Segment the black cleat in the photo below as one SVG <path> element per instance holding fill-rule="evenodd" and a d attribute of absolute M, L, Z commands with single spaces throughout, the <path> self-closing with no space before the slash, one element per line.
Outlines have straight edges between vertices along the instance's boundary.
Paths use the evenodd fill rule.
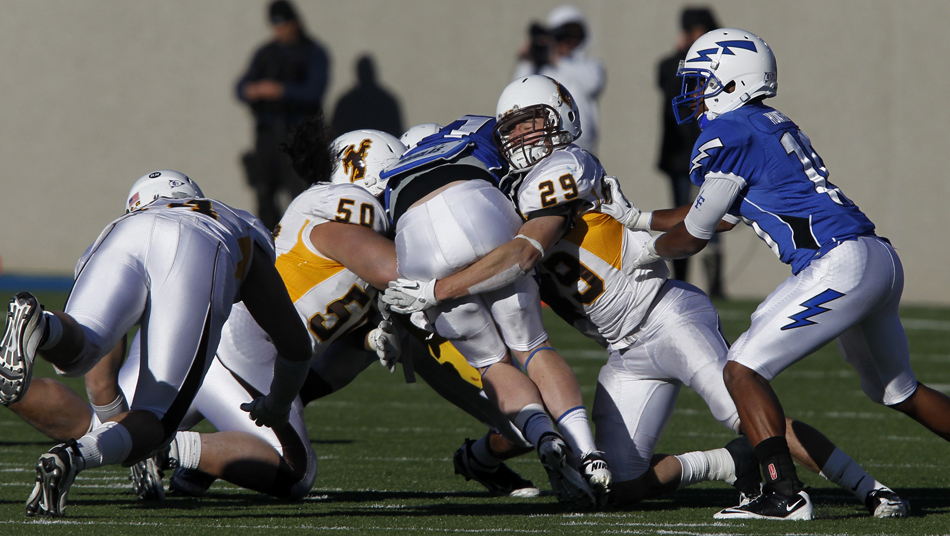
<path fill-rule="evenodd" d="M 780 520 L 813 520 L 813 506 L 809 496 L 805 491 L 800 491 L 795 495 L 787 496 L 774 492 L 765 492 L 747 504 L 725 509 L 714 515 L 714 519 L 757 519 Z"/>
<path fill-rule="evenodd" d="M 76 441 L 71 439 L 68 443 L 56 445 L 40 457 L 36 465 L 37 476 L 35 486 L 26 503 L 26 516 L 62 516 L 66 505 L 68 492 L 78 472 L 77 463 L 81 458 Z"/>
<path fill-rule="evenodd" d="M 465 443 L 456 451 L 453 457 L 453 462 L 456 474 L 462 475 L 466 481 L 474 480 L 481 484 L 495 496 L 525 497 L 523 498 L 537 497 L 541 491 L 530 481 L 523 477 L 503 463 L 491 471 L 478 468 L 474 465 L 478 463 L 474 458 L 471 451 L 471 446 L 476 440 L 466 439 Z"/>
<path fill-rule="evenodd" d="M 217 478 L 211 475 L 195 469 L 177 468 L 169 480 L 169 491 L 177 495 L 200 497 L 204 496 Z"/>

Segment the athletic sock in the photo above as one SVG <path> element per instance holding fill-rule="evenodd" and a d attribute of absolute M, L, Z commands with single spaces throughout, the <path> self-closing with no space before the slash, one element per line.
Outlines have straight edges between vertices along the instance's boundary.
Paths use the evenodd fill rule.
<path fill-rule="evenodd" d="M 129 407 L 123 393 L 120 390 L 118 397 L 112 402 L 103 406 L 91 405 L 100 422 L 104 423 L 115 416 L 129 411 Z"/>
<path fill-rule="evenodd" d="M 786 496 L 796 495 L 802 489 L 802 485 L 797 476 L 786 438 L 779 436 L 774 436 L 765 439 L 755 446 L 754 449 L 762 467 L 765 489 L 774 491 Z"/>
<path fill-rule="evenodd" d="M 170 445 L 169 457 L 178 461 L 180 467 L 187 469 L 197 469 L 201 458 L 201 438 L 199 433 L 190 431 L 179 431 Z"/>
<path fill-rule="evenodd" d="M 557 422 L 557 428 L 568 444 L 576 455 L 578 461 L 583 459 L 586 455 L 595 450 L 596 448 L 587 413 L 584 406 L 578 406 L 570 409 L 560 416 Z"/>
<path fill-rule="evenodd" d="M 493 472 L 504 462 L 495 456 L 492 452 L 488 443 L 490 438 L 490 432 L 470 445 L 470 449 L 472 456 L 468 459 L 476 465 L 476 469 L 484 471 Z"/>
<path fill-rule="evenodd" d="M 537 446 L 541 436 L 547 433 L 554 433 L 556 434 L 553 423 L 541 404 L 535 404 L 526 405 L 516 416 L 513 422 L 531 444 Z"/>
<path fill-rule="evenodd" d="M 862 503 L 869 493 L 875 489 L 883 488 L 890 489 L 876 480 L 848 455 L 836 447 L 819 473 L 823 477 L 854 494 Z"/>
<path fill-rule="evenodd" d="M 731 454 L 724 448 L 707 451 L 695 451 L 673 456 L 681 463 L 681 478 L 677 489 L 680 490 L 697 483 L 709 480 L 718 481 L 723 481 L 730 484 L 736 481 L 735 466 Z"/>
<path fill-rule="evenodd" d="M 88 469 L 121 463 L 127 458 L 132 448 L 132 439 L 127 429 L 119 423 L 112 421 L 103 424 L 77 440 L 78 448 L 84 462 L 79 469 Z"/>

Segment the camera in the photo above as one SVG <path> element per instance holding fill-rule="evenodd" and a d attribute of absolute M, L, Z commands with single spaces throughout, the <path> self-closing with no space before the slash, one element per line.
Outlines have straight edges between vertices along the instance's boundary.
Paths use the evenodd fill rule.
<path fill-rule="evenodd" d="M 528 52 L 529 59 L 533 64 L 536 71 L 550 62 L 550 37 L 546 29 L 538 23 L 534 21 L 529 28 L 529 34 L 530 44 Z"/>

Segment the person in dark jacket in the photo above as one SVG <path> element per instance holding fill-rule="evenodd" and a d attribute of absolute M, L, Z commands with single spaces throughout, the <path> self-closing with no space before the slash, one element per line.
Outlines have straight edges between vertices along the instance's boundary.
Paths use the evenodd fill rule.
<path fill-rule="evenodd" d="M 255 145 L 253 154 L 244 154 L 243 161 L 249 182 L 256 192 L 258 205 L 258 217 L 272 230 L 284 212 L 278 204 L 277 197 L 279 191 L 286 190 L 291 200 L 306 188 L 306 183 L 296 175 L 279 147 L 286 140 L 289 130 L 303 119 L 322 112 L 322 105 L 329 78 L 329 58 L 325 49 L 307 33 L 293 5 L 286 0 L 276 0 L 269 5 L 268 16 L 275 38 L 255 51 L 248 68 L 236 84 L 237 98 L 248 104 L 255 120 Z"/>
<path fill-rule="evenodd" d="M 710 8 L 684 8 L 681 15 L 681 34 L 674 52 L 660 60 L 658 67 L 658 86 L 662 93 L 662 139 L 658 164 L 658 168 L 669 177 L 672 186 L 673 206 L 688 205 L 692 200 L 692 184 L 689 178 L 689 157 L 700 130 L 695 122 L 681 125 L 677 124 L 671 101 L 681 93 L 681 80 L 676 74 L 680 62 L 696 39 L 711 30 L 720 28 Z M 721 279 L 722 257 L 718 239 L 704 260 L 709 288 L 708 294 L 713 298 L 722 298 L 724 294 Z M 671 260 L 673 278 L 687 281 L 689 258 Z"/>

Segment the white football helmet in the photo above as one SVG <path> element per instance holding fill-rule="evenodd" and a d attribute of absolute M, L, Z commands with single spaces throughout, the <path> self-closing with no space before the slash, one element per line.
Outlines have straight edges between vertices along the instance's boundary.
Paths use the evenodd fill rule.
<path fill-rule="evenodd" d="M 133 185 L 128 196 L 126 206 L 126 213 L 137 210 L 149 204 L 159 198 L 178 198 L 205 197 L 200 188 L 191 178 L 184 174 L 173 170 L 158 170 L 140 177 Z"/>
<path fill-rule="evenodd" d="M 381 180 L 379 176 L 381 171 L 396 161 L 406 150 L 405 145 L 395 137 L 382 131 L 365 129 L 352 131 L 337 137 L 331 144 L 331 154 L 334 159 L 334 170 L 331 176 L 331 184 L 350 183 L 359 185 L 369 191 L 372 195 L 377 196 L 386 189 L 386 181 Z"/>
<path fill-rule="evenodd" d="M 411 149 L 417 145 L 422 139 L 441 130 L 443 127 L 436 123 L 424 123 L 422 124 L 416 125 L 407 130 L 400 138 L 400 141 L 405 145 L 407 150 Z"/>
<path fill-rule="evenodd" d="M 495 128 L 496 141 L 501 152 L 514 169 L 521 171 L 529 169 L 556 149 L 570 144 L 581 135 L 581 125 L 577 104 L 567 89 L 557 81 L 543 75 L 531 75 L 514 81 L 505 88 L 498 101 L 496 108 L 497 124 Z M 524 122 L 543 118 L 543 126 L 535 125 L 531 131 L 513 134 L 514 127 Z"/>
<path fill-rule="evenodd" d="M 736 28 L 723 28 L 708 32 L 695 41 L 688 51 L 685 59 L 680 62 L 677 75 L 683 78 L 683 88 L 681 94 L 673 100 L 674 112 L 679 123 L 686 123 L 695 118 L 695 107 L 702 98 L 708 110 L 699 119 L 701 127 L 720 115 L 738 108 L 752 99 L 760 96 L 771 97 L 777 95 L 777 69 L 775 57 L 767 43 L 755 34 Z M 735 90 L 730 93 L 724 90 L 734 82 Z"/>

